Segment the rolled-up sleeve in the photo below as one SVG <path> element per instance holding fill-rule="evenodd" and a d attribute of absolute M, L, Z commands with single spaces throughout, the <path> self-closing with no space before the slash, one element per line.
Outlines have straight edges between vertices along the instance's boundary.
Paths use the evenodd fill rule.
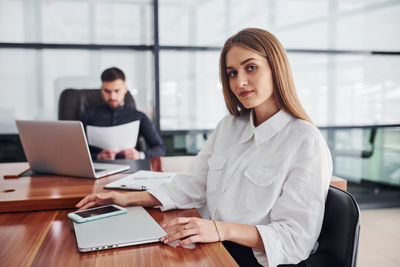
<path fill-rule="evenodd" d="M 289 171 L 280 196 L 271 210 L 270 217 L 271 223 L 267 225 L 256 225 L 264 243 L 265 251 L 252 249 L 259 262 L 264 265 L 275 266 L 282 264 L 295 264 L 307 258 L 316 244 L 321 229 L 324 213 L 325 201 L 332 173 L 332 163 L 328 147 L 321 137 L 318 136 L 303 146 L 294 157 L 292 167 Z"/>

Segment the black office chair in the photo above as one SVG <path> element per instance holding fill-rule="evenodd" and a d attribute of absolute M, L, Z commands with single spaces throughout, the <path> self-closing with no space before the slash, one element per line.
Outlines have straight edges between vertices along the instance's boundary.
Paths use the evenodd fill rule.
<path fill-rule="evenodd" d="M 322 227 L 320 235 L 318 239 L 319 245 L 315 253 L 311 254 L 307 259 L 295 265 L 279 265 L 279 267 L 345 267 L 356 267 L 357 252 L 360 229 L 360 213 L 358 205 L 356 201 L 352 195 L 335 187 L 330 186 L 327 197 L 325 207 L 325 213 Z M 223 244 L 240 266 L 260 266 L 254 256 L 250 248 L 233 243 L 224 241 Z"/>
<path fill-rule="evenodd" d="M 100 89 L 65 89 L 61 94 L 59 99 L 58 112 L 58 120 L 79 120 L 82 114 L 86 112 L 88 109 L 97 107 L 105 103 L 101 94 Z M 125 105 L 134 109 L 136 109 L 135 101 L 129 91 L 125 96 Z"/>

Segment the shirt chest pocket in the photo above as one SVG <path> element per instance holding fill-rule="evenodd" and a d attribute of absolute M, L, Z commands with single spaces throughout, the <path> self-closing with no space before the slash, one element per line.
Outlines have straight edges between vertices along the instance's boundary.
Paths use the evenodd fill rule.
<path fill-rule="evenodd" d="M 218 183 L 221 179 L 222 173 L 224 170 L 226 163 L 226 158 L 220 155 L 214 155 L 208 159 L 208 163 L 209 169 L 207 179 L 207 191 L 212 192 L 210 191 L 215 191 L 216 188 Z"/>
<path fill-rule="evenodd" d="M 268 186 L 273 183 L 275 179 L 279 176 L 279 173 L 273 170 L 266 168 L 249 166 L 244 172 L 244 176 L 255 185 L 263 187 Z"/>
<path fill-rule="evenodd" d="M 281 190 L 280 186 L 281 174 L 278 172 L 271 169 L 261 167 L 249 166 L 244 172 L 244 179 L 243 184 L 244 186 L 242 190 L 241 198 L 247 209 L 251 210 L 256 211 L 268 212 L 272 207 L 276 201 L 279 196 Z"/>

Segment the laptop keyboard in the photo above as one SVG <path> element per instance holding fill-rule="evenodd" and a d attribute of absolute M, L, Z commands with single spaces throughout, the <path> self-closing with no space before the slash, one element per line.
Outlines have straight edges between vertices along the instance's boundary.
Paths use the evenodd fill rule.
<path fill-rule="evenodd" d="M 105 169 L 94 169 L 94 170 L 96 173 L 101 172 L 107 170 Z"/>

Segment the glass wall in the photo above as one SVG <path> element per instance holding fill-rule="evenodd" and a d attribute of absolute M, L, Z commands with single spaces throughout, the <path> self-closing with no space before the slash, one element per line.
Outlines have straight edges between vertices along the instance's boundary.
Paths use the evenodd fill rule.
<path fill-rule="evenodd" d="M 50 1 L 32 0 L 0 0 L 0 96 L 3 101 L 0 105 L 0 133 L 16 133 L 14 119 L 56 119 L 59 93 L 66 88 L 99 88 L 101 70 L 111 66 L 118 66 L 126 72 L 129 88 L 135 97 L 138 107 L 152 118 L 162 133 L 169 134 L 196 131 L 196 135 L 202 136 L 212 130 L 227 113 L 222 95 L 218 71 L 219 50 L 229 36 L 246 27 L 257 27 L 267 29 L 276 35 L 287 50 L 300 99 L 315 124 L 321 127 L 332 127 L 326 135 L 333 151 L 348 145 L 345 141 L 352 140 L 352 146 L 369 134 L 367 130 L 358 132 L 349 128 L 340 131 L 334 127 L 351 126 L 400 124 L 400 34 L 400 2 L 392 0 L 323 0 L 319 1 L 299 0 L 188 0 L 54 0 Z M 382 164 L 377 158 L 360 158 L 358 165 L 335 152 L 334 156 L 336 173 L 345 175 L 346 164 L 360 167 L 358 177 L 378 177 L 377 172 L 365 172 L 366 164 Z M 375 142 L 383 142 L 374 148 L 382 150 L 381 155 L 399 155 L 399 132 L 386 128 L 378 133 Z M 400 169 L 400 163 L 393 163 L 390 168 Z M 385 169 L 378 176 L 387 175 Z M 193 147 L 199 147 L 199 140 Z"/>
<path fill-rule="evenodd" d="M 35 43 L 57 43 L 94 44 L 153 44 L 154 37 L 153 32 L 153 0 L 101 0 L 95 1 L 87 0 L 55 0 L 51 1 L 33 0 L 0 0 L 0 42 Z"/>
<path fill-rule="evenodd" d="M 197 51 L 193 52 L 181 51 L 162 51 L 160 55 L 160 98 L 161 130 L 168 130 L 207 129 L 213 129 L 221 118 L 227 113 L 223 99 L 222 88 L 219 82 L 218 73 L 218 52 L 207 52 Z"/>
<path fill-rule="evenodd" d="M 307 111 L 315 123 L 320 126 L 388 124 L 399 123 L 400 108 L 397 104 L 400 100 L 400 54 L 378 55 L 372 54 L 373 51 L 390 51 L 399 52 L 400 36 L 397 32 L 400 25 L 400 2 L 379 0 L 371 1 L 277 1 L 269 0 L 239 1 L 235 0 L 183 1 L 164 0 L 159 2 L 160 46 L 184 46 L 188 47 L 205 46 L 215 46 L 220 47 L 227 38 L 244 27 L 259 27 L 267 29 L 275 34 L 287 48 L 299 95 Z M 187 101 L 180 102 L 175 99 L 161 97 L 161 107 L 176 107 L 168 113 L 161 112 L 161 129 L 181 129 L 185 125 L 191 125 L 195 117 L 186 114 L 194 113 Z M 186 57 L 199 58 L 195 54 L 207 54 L 207 52 L 197 51 L 184 52 L 177 50 L 174 59 L 168 61 L 171 67 L 175 64 L 174 60 L 179 61 L 181 71 L 178 77 L 187 81 L 188 77 L 197 84 L 195 72 L 202 73 L 202 66 L 197 66 L 197 60 L 182 62 L 178 59 Z M 160 94 L 171 94 L 171 78 L 177 83 L 184 83 L 174 77 L 173 71 L 166 72 L 162 64 Z M 184 111 L 186 119 L 180 118 L 179 123 L 168 118 L 172 112 L 179 114 Z M 219 83 L 218 76 L 212 74 L 206 77 L 212 87 Z M 191 95 L 197 98 L 196 103 L 200 103 L 204 100 L 197 93 L 197 88 L 192 86 Z M 202 117 L 196 117 L 199 127 L 207 128 L 207 124 L 200 122 Z M 217 99 L 220 94 L 219 90 L 209 91 Z M 218 62 L 218 53 L 214 53 L 214 58 L 210 62 Z M 210 121 L 218 121 L 221 117 L 215 118 Z M 212 65 L 207 68 L 215 70 Z M 225 114 L 217 112 L 218 116 Z"/>
<path fill-rule="evenodd" d="M 0 105 L 0 133 L 16 133 L 14 119 L 57 119 L 58 97 L 65 88 L 84 89 L 82 88 L 97 89 L 101 87 L 100 76 L 104 69 L 113 66 L 121 68 L 126 74 L 128 87 L 136 101 L 138 108 L 153 118 L 155 109 L 154 70 L 154 60 L 151 49 L 133 49 L 128 46 L 153 44 L 153 4 L 152 0 L 120 1 L 82 1 L 70 0 L 48 1 L 0 0 L 0 42 L 4 44 L 0 49 L 0 99 L 8 99 Z M 22 48 L 14 48 L 17 44 Z"/>

